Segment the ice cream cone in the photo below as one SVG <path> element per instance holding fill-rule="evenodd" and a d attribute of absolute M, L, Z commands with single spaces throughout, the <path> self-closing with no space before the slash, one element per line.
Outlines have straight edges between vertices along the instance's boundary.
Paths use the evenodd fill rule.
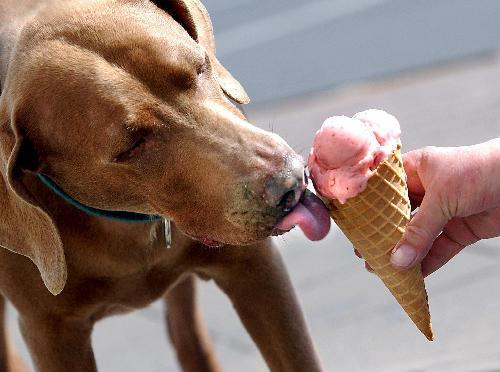
<path fill-rule="evenodd" d="M 387 159 L 381 163 L 368 181 L 366 189 L 356 196 L 349 199 L 343 204 L 336 200 L 326 200 L 333 219 L 393 295 L 417 327 L 430 341 L 433 337 L 427 295 L 420 265 L 408 271 L 398 271 L 390 263 L 391 252 L 400 239 L 410 218 L 411 211 L 405 174 L 399 146 Z"/>

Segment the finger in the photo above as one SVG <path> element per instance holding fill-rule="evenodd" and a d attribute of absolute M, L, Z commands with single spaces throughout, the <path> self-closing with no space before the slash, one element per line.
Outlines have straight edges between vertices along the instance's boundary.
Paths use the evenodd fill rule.
<path fill-rule="evenodd" d="M 422 262 L 422 272 L 425 277 L 431 274 L 440 268 L 452 259 L 456 255 L 466 247 L 466 246 L 457 242 L 449 237 L 446 233 L 442 233 L 435 241 L 433 245 L 427 255 Z"/>
<path fill-rule="evenodd" d="M 472 244 L 482 239 L 477 236 L 471 227 L 471 223 L 476 220 L 477 216 L 471 216 L 464 218 L 452 218 L 446 225 L 443 230 L 444 234 L 449 237 L 449 239 L 463 246 L 467 246 Z"/>
<path fill-rule="evenodd" d="M 403 162 L 405 170 L 407 177 L 407 183 L 409 191 L 409 198 L 411 203 L 411 207 L 412 211 L 419 207 L 421 204 L 425 194 L 425 189 L 418 173 L 418 168 L 420 163 L 421 155 L 421 150 L 416 150 L 403 155 Z"/>
<path fill-rule="evenodd" d="M 448 221 L 448 219 L 444 214 L 438 202 L 433 199 L 429 196 L 426 196 L 417 212 L 413 217 L 408 224 L 401 240 L 392 252 L 391 261 L 392 265 L 401 270 L 405 270 L 410 268 L 421 262 L 428 252 L 437 236 L 439 235 Z"/>
<path fill-rule="evenodd" d="M 422 262 L 422 269 L 425 275 L 429 275 L 441 267 L 445 264 L 458 253 L 466 247 L 480 240 L 480 239 L 469 226 L 469 220 L 475 218 L 476 216 L 465 218 L 454 218 L 450 220 L 444 228 L 442 233 L 435 241 L 428 254 Z"/>
<path fill-rule="evenodd" d="M 413 211 L 419 207 L 420 207 L 424 197 L 424 195 L 419 195 L 411 193 L 409 193 L 409 197 L 411 206 L 411 210 Z"/>
<path fill-rule="evenodd" d="M 420 163 L 422 156 L 423 150 L 417 150 L 409 152 L 403 155 L 403 163 L 404 167 L 407 177 L 407 183 L 410 195 L 419 195 L 423 197 L 425 193 L 425 189 L 423 185 L 418 172 Z"/>
<path fill-rule="evenodd" d="M 479 238 L 484 239 L 492 238 L 500 236 L 500 207 L 490 209 L 482 212 L 476 215 L 471 216 L 464 219 L 470 232 L 479 240 Z"/>

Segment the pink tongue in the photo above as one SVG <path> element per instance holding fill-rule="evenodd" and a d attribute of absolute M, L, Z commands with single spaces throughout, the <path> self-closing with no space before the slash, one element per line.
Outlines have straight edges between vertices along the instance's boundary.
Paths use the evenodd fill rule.
<path fill-rule="evenodd" d="M 298 225 L 309 240 L 315 241 L 323 239 L 329 232 L 331 222 L 329 212 L 321 200 L 315 194 L 306 191 L 306 194 L 302 201 L 286 216 L 278 223 L 276 227 L 281 230 L 287 231 Z"/>

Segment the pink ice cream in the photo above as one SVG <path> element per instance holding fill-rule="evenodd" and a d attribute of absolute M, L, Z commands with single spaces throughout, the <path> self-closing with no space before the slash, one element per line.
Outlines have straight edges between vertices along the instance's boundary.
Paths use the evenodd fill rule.
<path fill-rule="evenodd" d="M 370 109 L 356 114 L 353 118 L 342 116 L 335 116 L 327 119 L 316 134 L 308 162 L 311 177 L 315 187 L 323 196 L 332 199 L 336 199 L 343 203 L 348 199 L 357 195 L 365 189 L 368 181 L 380 163 L 387 159 L 390 154 L 400 143 L 400 136 L 401 132 L 398 120 L 393 116 L 381 110 Z"/>

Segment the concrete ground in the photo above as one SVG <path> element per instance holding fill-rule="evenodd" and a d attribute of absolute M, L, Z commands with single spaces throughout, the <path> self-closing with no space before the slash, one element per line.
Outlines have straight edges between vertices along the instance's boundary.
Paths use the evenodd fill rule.
<path fill-rule="evenodd" d="M 322 0 L 204 0 L 213 20 L 219 58 L 244 85 L 252 97 L 253 102 L 261 103 L 339 86 L 347 82 L 358 81 L 391 74 L 410 69 L 419 68 L 476 54 L 489 52 L 500 47 L 500 2 L 496 0 Z"/>
<path fill-rule="evenodd" d="M 302 304 L 326 371 L 476 371 L 500 371 L 500 239 L 495 239 L 481 242 L 466 250 L 443 269 L 426 280 L 436 340 L 430 344 L 414 327 L 377 278 L 365 272 L 360 261 L 353 256 L 351 246 L 335 227 L 326 239 L 317 243 L 308 242 L 298 230 L 276 240 L 283 254 Z M 329 92 L 292 99 L 270 106 L 250 109 L 248 113 L 252 122 L 282 135 L 298 151 L 306 156 L 315 131 L 326 117 L 333 114 L 351 115 L 357 111 L 372 107 L 385 109 L 398 117 L 402 124 L 404 149 L 409 150 L 427 145 L 453 146 L 471 144 L 500 136 L 500 57 L 493 55 L 356 85 Z M 93 342 L 100 371 L 110 372 L 163 371 L 177 371 L 178 367 L 166 340 L 160 303 L 156 303 L 148 308 L 128 315 L 104 320 L 96 326 Z M 242 327 L 227 299 L 210 283 L 201 283 L 201 302 L 207 323 L 223 365 L 227 371 L 250 372 L 267 370 L 258 352 Z M 17 330 L 15 315 L 11 310 L 8 319 L 15 344 L 27 359 L 27 354 Z"/>

